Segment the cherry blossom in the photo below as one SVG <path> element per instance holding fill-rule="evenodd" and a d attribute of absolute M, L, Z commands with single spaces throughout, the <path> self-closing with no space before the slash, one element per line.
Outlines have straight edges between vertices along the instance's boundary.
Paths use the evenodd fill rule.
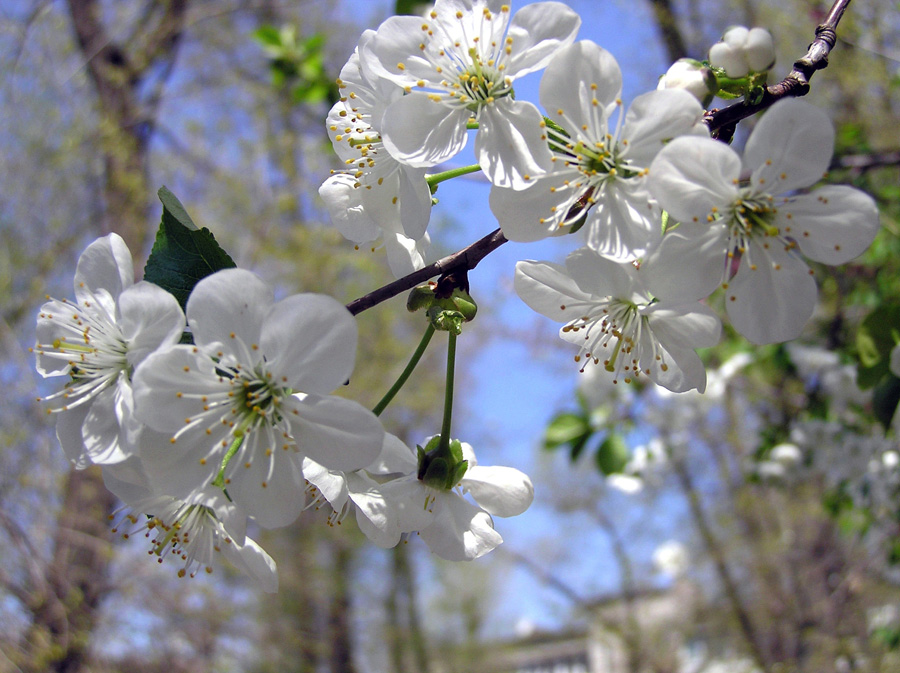
<path fill-rule="evenodd" d="M 127 539 L 141 533 L 151 544 L 150 553 L 156 555 L 160 564 L 169 556 L 185 562 L 178 572 L 179 577 L 194 577 L 201 569 L 212 574 L 216 556 L 220 554 L 269 593 L 277 592 L 278 580 L 275 562 L 256 542 L 246 536 L 247 515 L 231 502 L 220 488 L 208 487 L 198 490 L 186 501 L 153 492 L 138 457 L 132 457 L 122 463 L 103 467 L 103 476 L 106 487 L 126 504 L 111 517 L 119 520 L 113 531 Z"/>
<path fill-rule="evenodd" d="M 796 252 L 830 266 L 845 263 L 862 253 L 871 243 L 879 227 L 878 210 L 870 196 L 852 187 L 831 185 L 806 193 L 777 197 L 812 185 L 822 177 L 830 163 L 834 141 L 834 129 L 825 113 L 802 100 L 788 99 L 775 104 L 759 122 L 747 142 L 743 158 L 725 144 L 705 138 L 676 138 L 663 149 L 651 166 L 650 189 L 665 210 L 682 223 L 667 233 L 643 263 L 649 287 L 660 299 L 696 300 L 711 294 L 720 283 L 726 291 L 726 310 L 735 329 L 756 344 L 786 341 L 797 337 L 814 310 L 817 292 L 812 273 Z"/>
<path fill-rule="evenodd" d="M 549 262 L 521 261 L 516 266 L 515 287 L 520 298 L 537 312 L 565 324 L 559 333 L 561 338 L 580 347 L 576 362 L 602 364 L 613 376 L 614 380 L 629 383 L 642 376 L 647 376 L 656 383 L 674 392 L 682 392 L 693 389 L 703 392 L 706 385 L 705 369 L 694 349 L 716 345 L 720 335 L 720 323 L 713 310 L 696 302 L 655 302 L 643 285 L 643 280 L 634 265 L 617 263 L 600 256 L 588 248 L 582 248 L 567 256 L 565 267 Z"/>
<path fill-rule="evenodd" d="M 621 107 L 622 75 L 618 64 L 610 53 L 590 41 L 580 41 L 558 52 L 541 79 L 540 99 L 549 116 L 563 131 L 548 130 L 554 154 L 551 171 L 533 179 L 531 187 L 521 192 L 493 186 L 489 203 L 506 238 L 517 241 L 535 241 L 560 232 L 586 217 L 584 229 L 588 246 L 601 254 L 621 261 L 638 258 L 660 234 L 660 214 L 645 186 L 649 165 L 664 143 L 679 135 L 709 135 L 701 120 L 704 111 L 697 100 L 688 92 L 676 88 L 650 92 L 638 97 L 625 114 L 620 112 L 616 125 L 610 129 L 610 116 Z"/>
<path fill-rule="evenodd" d="M 532 103 L 514 99 L 513 80 L 545 67 L 555 52 L 572 42 L 581 22 L 577 14 L 561 2 L 540 2 L 523 7 L 510 19 L 510 7 L 499 0 L 438 0 L 427 17 L 397 16 L 387 19 L 378 29 L 374 38 L 360 47 L 363 62 L 376 74 L 396 82 L 408 92 L 386 107 L 380 126 L 384 144 L 397 159 L 414 167 L 431 167 L 449 159 L 462 150 L 467 141 L 467 124 L 473 116 L 479 125 L 475 141 L 475 153 L 481 167 L 492 184 L 518 189 L 526 187 L 531 178 L 549 169 L 550 155 L 540 113 Z"/>
<path fill-rule="evenodd" d="M 57 414 L 57 436 L 68 458 L 80 469 L 91 463 L 106 464 L 121 462 L 135 452 L 142 425 L 135 417 L 131 376 L 134 369 L 154 350 L 177 343 L 185 327 L 185 319 L 180 307 L 171 294 L 148 282 L 135 283 L 131 254 L 122 238 L 115 233 L 91 242 L 79 258 L 75 274 L 75 301 L 51 299 L 41 307 L 37 323 L 37 342 L 34 347 L 37 371 L 44 377 L 68 376 L 69 380 L 61 391 L 40 399 L 49 403 L 48 412 Z"/>
<path fill-rule="evenodd" d="M 151 483 L 182 499 L 207 484 L 218 483 L 226 487 L 231 498 L 265 527 L 283 526 L 293 521 L 305 505 L 303 459 L 307 456 L 330 469 L 351 470 L 372 463 L 382 447 L 383 431 L 377 417 L 356 402 L 326 394 L 348 380 L 354 365 L 358 329 L 353 318 L 340 303 L 324 295 L 298 294 L 275 303 L 272 289 L 250 271 L 228 268 L 199 281 L 187 302 L 187 317 L 196 345 L 179 345 L 150 357 L 135 373 L 135 397 L 140 418 L 157 431 L 170 433 L 170 443 L 150 446 L 141 453 Z"/>
<path fill-rule="evenodd" d="M 392 270 L 399 277 L 424 266 L 424 259 L 416 243 L 423 238 L 429 220 L 432 201 L 431 192 L 425 178 L 425 169 L 408 166 L 397 161 L 385 149 L 377 127 L 377 120 L 387 105 L 404 95 L 403 89 L 391 81 L 373 76 L 362 64 L 357 49 L 343 68 L 338 83 L 342 98 L 330 110 L 326 123 L 335 151 L 348 168 L 331 176 L 318 191 L 325 202 L 334 223 L 345 237 L 359 244 L 372 242 L 383 236 Z M 360 41 L 361 48 L 374 37 L 374 31 L 366 31 Z"/>

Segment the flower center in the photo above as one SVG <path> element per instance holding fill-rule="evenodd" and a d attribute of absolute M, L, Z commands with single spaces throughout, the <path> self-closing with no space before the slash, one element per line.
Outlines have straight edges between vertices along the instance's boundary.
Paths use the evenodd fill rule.
<path fill-rule="evenodd" d="M 514 94 L 510 80 L 502 75 L 500 71 L 493 67 L 483 65 L 475 49 L 471 48 L 470 52 L 473 62 L 469 67 L 458 76 L 458 83 L 453 87 L 459 90 L 459 101 L 467 106 L 470 111 L 477 113 L 480 108 L 493 102 L 497 99 Z"/>
<path fill-rule="evenodd" d="M 38 401 L 46 401 L 61 398 L 65 401 L 60 407 L 48 408 L 48 413 L 65 411 L 92 400 L 100 393 L 114 383 L 123 372 L 130 378 L 131 373 L 127 358 L 128 346 L 118 327 L 98 306 L 86 301 L 82 311 L 73 305 L 71 313 L 61 315 L 42 312 L 39 317 L 53 322 L 57 332 L 62 334 L 47 344 L 37 344 L 33 350 L 43 357 L 65 361 L 68 365 L 70 379 L 62 390 Z M 59 303 L 72 306 L 67 300 Z"/>
<path fill-rule="evenodd" d="M 641 306 L 633 301 L 615 298 L 611 298 L 608 302 L 591 303 L 592 310 L 580 318 L 573 320 L 561 329 L 565 333 L 585 331 L 584 342 L 575 358 L 576 363 L 587 358 L 581 372 L 590 361 L 597 365 L 602 363 L 605 369 L 615 375 L 612 382 L 617 383 L 620 379 L 626 383 L 630 383 L 642 374 L 649 374 L 649 368 L 641 369 L 641 361 L 648 356 L 652 356 L 664 372 L 669 368 L 655 338 L 644 340 L 644 330 L 649 330 L 648 319 L 641 314 Z M 643 353 L 644 348 L 650 343 L 653 353 Z"/>

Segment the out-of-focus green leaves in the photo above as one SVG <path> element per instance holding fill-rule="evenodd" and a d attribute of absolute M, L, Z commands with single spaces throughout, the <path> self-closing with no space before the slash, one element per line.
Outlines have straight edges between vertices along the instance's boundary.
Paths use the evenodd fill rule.
<path fill-rule="evenodd" d="M 874 390 L 873 401 L 873 412 L 875 416 L 885 429 L 890 428 L 893 418 L 900 403 L 900 379 L 894 376 L 889 376 Z"/>
<path fill-rule="evenodd" d="M 628 461 L 629 455 L 628 449 L 623 437 L 617 433 L 610 433 L 600 445 L 595 455 L 595 461 L 599 469 L 604 475 L 608 475 L 622 472 Z"/>
<path fill-rule="evenodd" d="M 421 14 L 422 10 L 427 7 L 430 3 L 419 0 L 397 0 L 395 6 L 395 14 L 402 15 L 417 15 Z"/>
<path fill-rule="evenodd" d="M 623 436 L 619 433 L 596 428 L 586 407 L 583 403 L 580 412 L 563 412 L 554 417 L 545 431 L 543 445 L 545 450 L 554 450 L 567 446 L 571 461 L 577 461 L 587 448 L 593 443 L 594 461 L 598 470 L 605 475 L 622 472 L 629 459 L 629 451 Z M 599 445 L 592 439 L 601 438 Z"/>
<path fill-rule="evenodd" d="M 587 416 L 566 412 L 557 415 L 546 429 L 544 437 L 544 449 L 552 450 L 564 445 L 569 445 L 573 460 L 578 458 L 591 435 L 594 433 Z"/>
<path fill-rule="evenodd" d="M 900 304 L 883 304 L 868 315 L 858 329 L 856 341 L 857 355 L 859 360 L 858 385 L 863 388 L 871 388 L 879 384 L 885 375 L 889 375 L 890 352 L 900 340 Z"/>
<path fill-rule="evenodd" d="M 144 270 L 144 279 L 161 287 L 174 295 L 183 309 L 194 286 L 203 278 L 222 269 L 236 267 L 234 261 L 219 245 L 208 228 L 198 228 L 176 196 L 165 187 L 161 187 L 158 194 L 163 206 L 163 211 L 160 226 L 149 258 Z"/>
<path fill-rule="evenodd" d="M 299 38 L 296 26 L 286 25 L 279 29 L 269 25 L 258 28 L 253 35 L 268 57 L 274 86 L 278 88 L 289 88 L 294 104 L 316 104 L 324 101 L 335 102 L 339 96 L 337 86 L 333 77 L 326 73 L 323 54 L 325 36 L 319 32 L 305 39 Z"/>

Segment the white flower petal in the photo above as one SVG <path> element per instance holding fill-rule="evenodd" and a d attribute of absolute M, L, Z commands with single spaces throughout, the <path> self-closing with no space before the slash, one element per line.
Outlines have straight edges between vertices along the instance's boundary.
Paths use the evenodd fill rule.
<path fill-rule="evenodd" d="M 380 233 L 380 228 L 362 205 L 362 193 L 359 188 L 357 179 L 347 173 L 338 173 L 328 178 L 320 187 L 318 192 L 325 204 L 334 225 L 345 238 L 356 243 L 365 243 L 376 239 Z"/>
<path fill-rule="evenodd" d="M 136 447 L 127 445 L 124 435 L 132 418 L 132 399 L 130 386 L 127 383 L 108 387 L 95 398 L 84 420 L 81 430 L 85 451 L 93 464 L 111 464 L 121 462 L 135 453 Z M 120 429 L 119 419 L 122 415 L 125 427 Z"/>
<path fill-rule="evenodd" d="M 360 469 L 372 463 L 378 456 L 382 448 L 384 431 L 378 418 L 359 403 L 334 396 L 296 395 L 285 401 L 286 414 L 290 419 L 299 450 L 327 468 L 346 471 Z"/>
<path fill-rule="evenodd" d="M 507 35 L 511 40 L 507 73 L 513 77 L 519 77 L 544 68 L 559 50 L 573 41 L 581 24 L 581 19 L 571 8 L 560 2 L 539 2 L 520 8 L 512 18 Z"/>
<path fill-rule="evenodd" d="M 651 193 L 659 202 L 662 208 L 676 219 L 687 223 L 699 221 L 706 218 L 713 208 L 724 209 L 736 199 L 738 194 L 737 182 L 741 170 L 740 157 L 729 147 L 723 143 L 707 138 L 697 137 L 681 137 L 673 140 L 661 150 L 651 165 L 648 186 Z"/>
<path fill-rule="evenodd" d="M 335 511 L 340 511 L 344 506 L 349 496 L 346 476 L 343 472 L 329 470 L 305 456 L 302 461 L 302 474 L 305 479 L 316 488 Z"/>
<path fill-rule="evenodd" d="M 494 530 L 490 514 L 452 493 L 438 493 L 434 521 L 426 528 L 420 531 L 420 536 L 434 553 L 445 560 L 456 561 L 471 561 L 489 552 L 502 543 L 502 537 Z"/>
<path fill-rule="evenodd" d="M 523 513 L 531 505 L 534 495 L 533 485 L 529 477 L 520 471 L 510 467 L 469 465 L 461 484 L 465 492 L 470 493 L 479 505 L 491 515 L 503 517 L 515 516 Z"/>
<path fill-rule="evenodd" d="M 417 471 L 418 463 L 417 456 L 405 443 L 396 436 L 390 433 L 385 433 L 381 452 L 375 462 L 365 468 L 367 472 L 377 475 L 386 475 L 396 473 L 411 474 Z"/>
<path fill-rule="evenodd" d="M 85 450 L 82 434 L 82 428 L 90 408 L 89 405 L 80 405 L 73 409 L 57 413 L 56 428 L 56 435 L 67 458 L 76 469 L 86 469 L 91 463 Z"/>
<path fill-rule="evenodd" d="M 471 114 L 465 107 L 454 108 L 430 99 L 427 93 L 414 91 L 389 105 L 386 110 L 382 124 L 382 139 L 388 150 L 397 160 L 415 167 L 431 167 L 450 159 L 465 147 L 467 140 L 466 125 Z"/>
<path fill-rule="evenodd" d="M 670 141 L 676 137 L 686 135 L 709 137 L 708 127 L 702 123 L 704 110 L 696 98 L 686 91 L 678 89 L 667 89 L 648 92 L 635 98 L 627 112 L 620 136 L 623 141 L 627 141 L 626 157 L 637 166 L 648 167 L 661 149 Z"/>
<path fill-rule="evenodd" d="M 267 593 L 278 593 L 278 578 L 276 565 L 273 559 L 252 539 L 246 538 L 243 545 L 227 544 L 223 545 L 222 550 L 229 562 L 253 580 L 260 589 Z"/>
<path fill-rule="evenodd" d="M 505 97 L 482 107 L 478 118 L 480 126 L 475 139 L 475 154 L 485 175 L 495 186 L 516 189 L 524 189 L 530 186 L 532 179 L 548 170 L 551 164 L 551 154 L 544 131 L 542 115 L 533 104 Z"/>
<path fill-rule="evenodd" d="M 842 264 L 860 255 L 869 247 L 879 229 L 879 213 L 874 200 L 867 194 L 857 189 L 843 185 L 828 185 L 809 193 L 791 198 L 778 208 L 775 223 L 783 234 L 794 239 L 805 256 L 816 261 L 831 265 Z"/>
<path fill-rule="evenodd" d="M 493 186 L 490 191 L 489 202 L 491 210 L 497 219 L 504 236 L 512 241 L 527 242 L 544 239 L 556 232 L 561 224 L 566 218 L 569 202 L 576 198 L 571 189 L 563 184 L 567 177 L 577 178 L 579 174 L 574 171 L 554 172 L 536 177 L 527 189 L 517 190 Z"/>
<path fill-rule="evenodd" d="M 721 323 L 715 312 L 705 305 L 695 302 L 687 304 L 674 304 L 667 302 L 657 302 L 643 310 L 642 314 L 648 318 L 650 325 L 658 339 L 668 347 L 678 347 L 690 349 L 713 347 L 718 343 L 721 335 Z"/>
<path fill-rule="evenodd" d="M 181 308 L 174 296 L 161 288 L 146 281 L 142 281 L 125 290 L 119 297 L 117 322 L 128 345 L 127 359 L 130 366 L 135 367 L 148 355 L 162 346 L 170 346 L 179 342 L 185 327 L 185 318 Z"/>
<path fill-rule="evenodd" d="M 579 288 L 577 284 L 568 274 L 565 268 L 560 265 L 548 262 L 520 261 L 516 266 L 514 284 L 517 294 L 528 306 L 537 312 L 559 322 L 567 322 L 580 316 L 583 310 L 581 306 L 571 306 L 573 299 L 577 302 L 589 301 L 592 297 Z"/>
<path fill-rule="evenodd" d="M 187 319 L 197 345 L 220 344 L 225 352 L 240 358 L 243 354 L 238 346 L 238 341 L 248 348 L 253 344 L 259 344 L 261 325 L 266 314 L 274 302 L 273 290 L 256 275 L 243 269 L 231 268 L 219 271 L 200 280 L 188 298 L 186 309 Z"/>
<path fill-rule="evenodd" d="M 833 126 L 825 111 L 797 98 L 788 98 L 775 103 L 761 118 L 748 139 L 744 152 L 743 164 L 745 169 L 753 172 L 751 183 L 758 191 L 773 194 L 777 194 L 812 185 L 823 177 L 829 167 L 833 151 L 835 135 Z"/>
<path fill-rule="evenodd" d="M 787 341 L 797 337 L 812 314 L 815 307 L 817 292 L 816 285 L 805 262 L 784 250 L 782 244 L 776 241 L 766 250 L 753 238 L 749 251 L 757 268 L 753 271 L 747 259 L 742 260 L 738 273 L 730 283 L 726 293 L 726 307 L 729 318 L 735 329 L 752 342 L 758 345 Z"/>
<path fill-rule="evenodd" d="M 401 86 L 414 86 L 420 79 L 430 86 L 440 83 L 440 75 L 435 70 L 432 62 L 419 46 L 422 42 L 424 33 L 421 29 L 423 22 L 422 17 L 406 16 L 393 16 L 384 21 L 379 27 L 374 36 L 360 42 L 359 48 L 361 61 L 371 76 L 384 77 Z"/>
<path fill-rule="evenodd" d="M 268 529 L 283 527 L 294 522 L 306 506 L 304 474 L 301 467 L 302 456 L 291 450 L 282 450 L 263 433 L 249 436 L 235 458 L 228 464 L 225 474 L 229 481 L 228 492 L 235 503 L 256 519 L 259 525 Z M 271 455 L 266 455 L 266 449 L 271 449 Z"/>
<path fill-rule="evenodd" d="M 258 344 L 270 370 L 279 374 L 286 385 L 297 391 L 328 394 L 349 379 L 354 366 L 357 341 L 357 323 L 345 306 L 329 296 L 308 293 L 290 296 L 272 306 L 263 320 Z"/>
<path fill-rule="evenodd" d="M 427 233 L 418 241 L 398 233 L 396 234 L 384 233 L 384 246 L 388 259 L 390 269 L 395 278 L 401 278 L 422 268 L 426 265 L 427 254 L 430 247 L 430 238 Z"/>
<path fill-rule="evenodd" d="M 648 289 L 659 299 L 678 301 L 697 301 L 710 295 L 726 277 L 728 231 L 724 223 L 701 224 L 687 223 L 667 232 L 642 262 L 640 272 Z"/>
<path fill-rule="evenodd" d="M 584 226 L 587 246 L 603 256 L 619 262 L 631 261 L 643 255 L 646 249 L 659 239 L 661 226 L 659 211 L 645 189 L 642 180 L 621 180 L 605 183 L 591 196 L 599 202 L 590 209 Z"/>
<path fill-rule="evenodd" d="M 132 256 L 123 239 L 115 232 L 91 242 L 79 258 L 76 268 L 74 283 L 75 287 L 75 295 L 79 301 L 90 298 L 90 294 L 100 289 L 107 290 L 113 299 L 117 299 L 120 293 L 134 283 L 134 274 Z"/>
<path fill-rule="evenodd" d="M 776 57 L 774 42 L 771 34 L 768 30 L 758 27 L 750 28 L 744 47 L 744 52 L 746 60 L 751 70 L 761 72 L 771 68 L 775 61 Z"/>
<path fill-rule="evenodd" d="M 637 270 L 630 264 L 621 264 L 600 255 L 589 248 L 581 248 L 569 254 L 566 259 L 566 269 L 569 276 L 575 280 L 579 288 L 585 293 L 599 297 L 614 297 L 631 300 L 635 292 L 640 292 L 642 288 L 636 281 Z"/>
<path fill-rule="evenodd" d="M 609 52 L 590 41 L 580 41 L 561 50 L 553 59 L 542 77 L 539 92 L 539 100 L 550 118 L 571 133 L 580 133 L 582 126 L 587 125 L 593 140 L 605 134 L 606 130 L 608 110 L 620 96 L 622 87 L 622 76 L 620 67 L 615 59 Z M 597 107 L 592 104 L 595 97 L 598 102 Z"/>

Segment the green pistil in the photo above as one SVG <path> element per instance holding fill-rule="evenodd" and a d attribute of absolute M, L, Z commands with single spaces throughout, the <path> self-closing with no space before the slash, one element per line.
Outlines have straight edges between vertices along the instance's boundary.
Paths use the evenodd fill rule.
<path fill-rule="evenodd" d="M 774 211 L 767 205 L 761 204 L 757 204 L 745 201 L 739 201 L 734 210 L 734 218 L 744 233 L 751 234 L 755 228 L 761 230 L 768 236 L 776 237 L 780 234 L 779 229 L 771 224 L 770 221 L 774 215 Z"/>
<path fill-rule="evenodd" d="M 159 542 L 153 550 L 156 555 L 161 555 L 170 542 L 176 537 L 181 529 L 182 524 L 198 505 L 189 505 L 182 513 L 177 520 L 170 525 L 167 530 L 163 540 Z"/>
<path fill-rule="evenodd" d="M 616 345 L 613 352 L 611 356 L 606 363 L 605 366 L 606 371 L 611 372 L 615 372 L 615 364 L 618 356 L 621 350 L 623 340 L 622 336 L 618 337 Z"/>

